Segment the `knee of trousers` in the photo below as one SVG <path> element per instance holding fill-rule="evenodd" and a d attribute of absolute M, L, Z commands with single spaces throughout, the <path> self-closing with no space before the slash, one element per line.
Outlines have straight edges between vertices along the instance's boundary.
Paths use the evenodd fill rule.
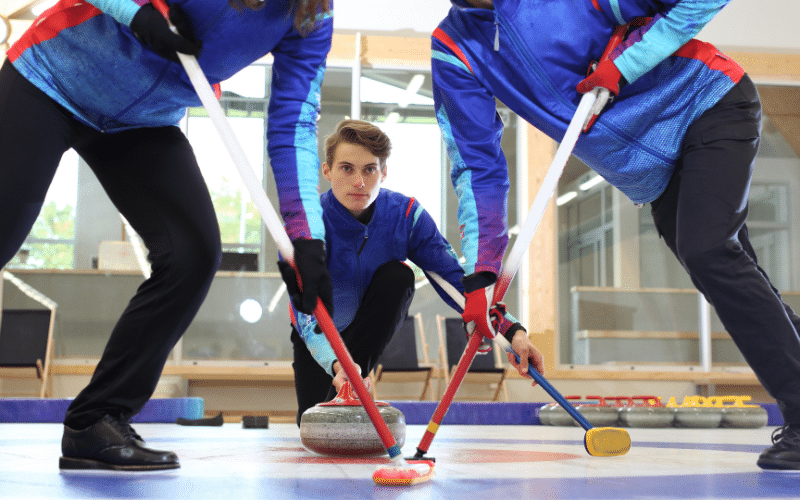
<path fill-rule="evenodd" d="M 392 289 L 401 290 L 414 290 L 415 278 L 414 273 L 408 265 L 398 261 L 390 261 L 378 267 L 371 281 L 371 286 L 383 286 L 384 284 Z"/>
<path fill-rule="evenodd" d="M 221 243 L 219 239 L 213 240 L 198 238 L 194 238 L 191 243 L 187 242 L 172 245 L 170 250 L 164 254 L 153 258 L 153 270 L 160 269 L 165 270 L 177 280 L 183 282 L 203 282 L 212 278 L 219 267 L 222 255 Z"/>
<path fill-rule="evenodd" d="M 710 246 L 678 244 L 677 253 L 680 260 L 686 268 L 690 275 L 714 273 L 725 273 L 734 272 L 743 259 L 750 260 L 744 250 L 739 243 L 733 240 L 726 240 Z"/>

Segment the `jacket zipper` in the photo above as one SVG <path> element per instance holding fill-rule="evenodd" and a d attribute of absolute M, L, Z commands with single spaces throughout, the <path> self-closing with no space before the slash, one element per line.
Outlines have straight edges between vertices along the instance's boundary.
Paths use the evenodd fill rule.
<path fill-rule="evenodd" d="M 357 253 L 357 254 L 359 257 L 364 248 L 368 239 L 368 229 L 365 229 L 365 233 L 363 238 L 362 243 Z"/>

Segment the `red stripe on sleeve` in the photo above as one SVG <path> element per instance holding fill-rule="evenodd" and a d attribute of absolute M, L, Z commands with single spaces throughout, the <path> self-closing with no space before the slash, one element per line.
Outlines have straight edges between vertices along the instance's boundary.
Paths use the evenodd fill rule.
<path fill-rule="evenodd" d="M 735 61 L 722 53 L 713 44 L 692 39 L 674 53 L 675 56 L 699 60 L 712 70 L 719 71 L 730 77 L 734 84 L 738 83 L 745 73 L 744 69 Z"/>
<path fill-rule="evenodd" d="M 87 2 L 76 2 L 75 4 L 65 7 L 58 5 L 42 14 L 13 46 L 9 50 L 7 56 L 12 63 L 26 50 L 32 46 L 56 37 L 62 30 L 76 26 L 91 18 L 103 14 L 100 10 Z"/>
<path fill-rule="evenodd" d="M 410 198 L 406 213 L 406 219 L 410 215 L 413 203 L 414 203 L 415 199 L 416 198 Z"/>
<path fill-rule="evenodd" d="M 449 36 L 449 35 L 439 28 L 438 27 L 433 31 L 433 36 L 442 42 L 469 68 L 470 72 L 474 73 L 469 62 L 464 54 L 461 50 Z"/>

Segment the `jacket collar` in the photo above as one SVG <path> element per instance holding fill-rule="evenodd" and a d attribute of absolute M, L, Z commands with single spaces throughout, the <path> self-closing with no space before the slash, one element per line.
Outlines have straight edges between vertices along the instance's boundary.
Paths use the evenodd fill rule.
<path fill-rule="evenodd" d="M 377 217 L 383 203 L 385 190 L 382 187 L 376 199 L 373 203 L 374 211 L 370 223 L 365 225 L 359 222 L 336 198 L 330 189 L 321 195 L 321 202 L 324 212 L 335 222 L 334 224 L 337 229 L 352 230 L 362 230 L 370 225 Z"/>

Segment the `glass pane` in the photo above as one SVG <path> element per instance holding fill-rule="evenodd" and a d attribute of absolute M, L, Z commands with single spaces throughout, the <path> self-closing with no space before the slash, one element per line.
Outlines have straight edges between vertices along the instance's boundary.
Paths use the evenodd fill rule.
<path fill-rule="evenodd" d="M 69 269 L 73 268 L 74 260 L 74 245 L 71 243 L 66 244 L 58 243 L 38 243 L 28 242 L 23 246 L 7 265 L 8 269 Z"/>
<path fill-rule="evenodd" d="M 781 184 L 767 184 L 754 182 L 751 186 L 749 197 L 749 204 L 748 223 L 756 221 L 771 222 L 786 222 L 788 219 L 788 186 Z"/>
<path fill-rule="evenodd" d="M 227 80 L 223 81 L 220 85 L 224 95 L 235 94 L 236 96 L 254 98 L 266 98 L 266 67 L 261 65 L 254 65 L 245 68 L 240 71 Z"/>
<path fill-rule="evenodd" d="M 387 176 L 382 187 L 416 198 L 439 226 L 441 225 L 440 217 L 442 201 L 441 196 L 441 141 L 437 124 L 390 123 L 376 123 L 389 137 L 392 143 L 392 151 L 387 163 Z"/>
<path fill-rule="evenodd" d="M 261 219 L 241 180 L 240 176 L 227 151 L 208 117 L 191 116 L 188 123 L 188 136 L 196 155 L 198 163 L 208 186 L 216 211 L 224 244 L 249 243 L 260 243 Z M 250 165 L 254 170 L 259 180 L 263 180 L 265 123 L 262 118 L 228 117 L 236 136 L 242 145 Z"/>
<path fill-rule="evenodd" d="M 292 345 L 289 339 L 291 328 L 288 312 L 288 299 L 280 277 L 266 277 L 258 275 L 237 274 L 233 276 L 217 276 L 212 284 L 209 294 L 183 338 L 183 361 L 236 360 L 292 360 Z"/>
<path fill-rule="evenodd" d="M 27 239 L 15 257 L 6 265 L 10 268 L 39 268 L 70 269 L 74 267 L 74 247 L 76 208 L 78 192 L 78 168 L 79 158 L 76 152 L 70 148 L 63 156 L 46 196 L 40 213 Z"/>
<path fill-rule="evenodd" d="M 775 229 L 755 227 L 749 227 L 749 238 L 758 258 L 758 264 L 765 271 L 773 285 L 780 290 L 791 290 L 790 275 L 786 270 L 791 269 L 790 255 L 789 234 L 788 229 Z"/>

